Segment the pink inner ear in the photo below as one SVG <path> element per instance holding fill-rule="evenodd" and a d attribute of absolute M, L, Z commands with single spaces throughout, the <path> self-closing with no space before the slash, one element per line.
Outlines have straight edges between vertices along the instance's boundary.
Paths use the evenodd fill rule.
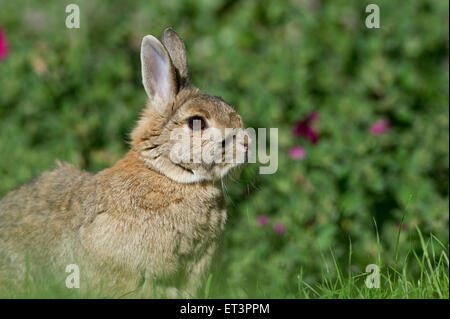
<path fill-rule="evenodd" d="M 150 47 L 149 50 L 150 58 L 149 64 L 150 72 L 149 76 L 153 92 L 157 95 L 164 101 L 168 101 L 170 94 L 171 87 L 170 86 L 170 66 L 169 61 L 166 56 L 160 54 L 154 47 Z"/>

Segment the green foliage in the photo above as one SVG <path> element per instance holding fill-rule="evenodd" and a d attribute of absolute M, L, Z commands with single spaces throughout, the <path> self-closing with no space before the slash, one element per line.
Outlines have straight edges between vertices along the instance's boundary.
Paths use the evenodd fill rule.
<path fill-rule="evenodd" d="M 81 8 L 81 29 L 65 29 L 65 1 L 0 1 L 0 23 L 10 43 L 10 53 L 0 64 L 0 196 L 41 172 L 53 167 L 55 158 L 67 161 L 87 170 L 96 171 L 111 165 L 126 152 L 128 136 L 146 99 L 140 78 L 139 48 L 141 38 L 148 33 L 160 36 L 166 26 L 172 26 L 186 41 L 192 82 L 207 92 L 219 95 L 236 107 L 248 127 L 277 127 L 279 131 L 279 168 L 275 175 L 259 175 L 257 165 L 248 165 L 238 180 L 230 180 L 227 186 L 229 218 L 223 245 L 204 294 L 214 296 L 233 296 L 298 297 L 300 273 L 302 289 L 324 279 L 337 280 L 340 272 L 321 273 L 327 266 L 331 248 L 338 264 L 345 264 L 349 259 L 349 237 L 352 244 L 351 268 L 357 273 L 363 273 L 367 264 L 382 262 L 386 266 L 398 265 L 401 270 L 412 249 L 421 249 L 421 241 L 414 228 L 418 225 L 425 235 L 432 233 L 443 242 L 429 258 L 436 263 L 448 245 L 449 199 L 449 144 L 448 1 L 375 1 L 380 6 L 381 29 L 365 28 L 365 1 L 232 1 L 75 1 Z M 315 145 L 292 134 L 292 127 L 313 110 L 318 110 L 320 117 L 314 124 L 321 136 Z M 370 126 L 381 117 L 390 121 L 390 129 L 378 136 L 370 135 Z M 294 160 L 288 155 L 292 145 L 300 145 L 307 150 L 304 160 Z M 415 283 L 423 273 L 419 263 L 407 269 L 409 280 Z M 281 221 L 286 227 L 285 234 L 277 235 L 271 227 Z M 261 215 L 269 216 L 269 225 L 259 227 L 256 218 Z M 397 244 L 398 227 L 404 228 Z M 379 231 L 379 244 L 374 219 Z"/>

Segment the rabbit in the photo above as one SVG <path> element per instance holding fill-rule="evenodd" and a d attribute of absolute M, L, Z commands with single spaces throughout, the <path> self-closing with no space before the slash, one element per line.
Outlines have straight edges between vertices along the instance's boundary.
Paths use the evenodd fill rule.
<path fill-rule="evenodd" d="M 214 257 L 227 219 L 227 215 L 221 181 L 230 171 L 242 167 L 242 162 L 178 162 L 171 159 L 170 153 L 175 144 L 170 135 L 176 130 L 184 131 L 193 142 L 197 133 L 203 134 L 212 129 L 222 131 L 227 127 L 239 132 L 245 131 L 241 116 L 221 98 L 204 93 L 190 83 L 185 46 L 180 36 L 172 28 L 164 30 L 162 41 L 151 35 L 144 36 L 141 46 L 142 83 L 149 100 L 130 136 L 130 149 L 115 165 L 96 173 L 82 171 L 67 163 L 58 162 L 55 169 L 41 174 L 33 180 L 6 194 L 0 202 L 0 280 L 21 284 L 25 273 L 40 275 L 48 273 L 64 287 L 67 265 L 74 264 L 79 267 L 80 288 L 99 289 L 113 297 L 194 297 L 205 276 Z M 230 143 L 236 142 L 235 154 L 248 154 L 248 141 L 226 137 L 222 141 L 200 140 L 200 145 L 219 145 L 221 150 Z M 201 150 L 190 145 L 189 150 L 196 154 Z"/>

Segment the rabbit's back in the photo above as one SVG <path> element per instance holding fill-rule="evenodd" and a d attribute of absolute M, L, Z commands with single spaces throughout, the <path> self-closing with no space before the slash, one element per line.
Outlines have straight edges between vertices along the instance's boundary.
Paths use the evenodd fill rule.
<path fill-rule="evenodd" d="M 77 206 L 81 210 L 80 203 L 85 202 L 84 195 L 89 190 L 85 187 L 91 183 L 93 175 L 79 170 L 68 164 L 59 164 L 57 169 L 43 173 L 31 181 L 8 193 L 0 202 L 0 271 L 4 271 L 11 275 L 11 270 L 20 274 L 24 273 L 25 256 L 31 256 L 39 260 L 42 265 L 52 263 L 56 260 L 63 260 L 64 255 L 73 254 L 76 249 L 73 245 L 76 231 L 80 226 L 86 216 L 77 214 Z"/>

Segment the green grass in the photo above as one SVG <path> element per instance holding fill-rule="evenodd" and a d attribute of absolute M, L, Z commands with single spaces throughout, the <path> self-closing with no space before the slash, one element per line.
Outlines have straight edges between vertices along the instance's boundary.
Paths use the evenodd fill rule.
<path fill-rule="evenodd" d="M 206 279 L 202 289 L 198 293 L 197 298 L 295 298 L 308 299 L 312 298 L 329 299 L 400 299 L 404 298 L 413 299 L 434 298 L 449 299 L 449 248 L 432 234 L 425 240 L 420 230 L 417 227 L 416 232 L 421 244 L 421 250 L 411 249 L 405 256 L 397 257 L 392 265 L 385 264 L 382 257 L 381 242 L 378 247 L 378 257 L 376 264 L 379 268 L 379 287 L 367 287 L 366 282 L 367 278 L 372 272 L 355 273 L 352 269 L 352 245 L 350 240 L 349 245 L 348 263 L 344 265 L 339 263 L 332 248 L 327 254 L 328 258 L 322 254 L 322 272 L 320 281 L 311 283 L 305 280 L 305 272 L 301 268 L 296 278 L 291 278 L 297 283 L 297 288 L 294 294 L 281 294 L 277 296 L 264 295 L 256 291 L 247 290 L 246 287 L 235 287 L 223 285 L 223 278 L 218 274 L 211 273 Z M 69 289 L 52 278 L 47 272 L 44 276 L 31 279 L 27 275 L 23 285 L 16 286 L 8 285 L 0 288 L 0 297 L 7 298 L 111 298 L 113 291 L 103 291 L 99 288 L 86 290 L 82 293 L 77 289 Z M 165 294 L 158 295 L 155 290 L 148 298 L 167 298 Z M 397 235 L 397 247 L 400 242 L 400 230 Z M 118 298 L 128 298 L 130 294 L 124 294 Z M 419 269 L 419 274 L 415 273 L 415 269 Z"/>
<path fill-rule="evenodd" d="M 449 298 L 449 266 L 448 247 L 446 247 L 435 237 L 432 235 L 427 243 L 422 240 L 422 253 L 421 254 L 412 249 L 402 262 L 403 267 L 393 266 L 381 266 L 380 273 L 380 283 L 379 288 L 368 288 L 365 283 L 366 278 L 371 273 L 352 274 L 350 266 L 346 267 L 349 269 L 346 273 L 336 262 L 334 271 L 338 274 L 338 278 L 334 281 L 328 279 L 329 275 L 328 269 L 323 275 L 322 281 L 313 286 L 303 281 L 301 273 L 298 278 L 299 298 L 382 298 L 380 299 L 393 298 L 397 299 L 404 298 Z M 413 267 L 413 263 L 420 268 L 420 279 L 418 280 L 414 277 L 409 275 L 409 268 Z M 436 257 L 434 245 L 439 246 L 442 250 L 440 254 Z M 433 259 L 429 256 L 430 250 L 433 255 Z M 336 260 L 333 253 L 333 261 L 337 261 Z M 423 239 L 419 230 L 420 238 Z M 351 259 L 348 264 L 351 265 Z M 379 259 L 379 263 L 383 260 Z"/>
<path fill-rule="evenodd" d="M 212 297 L 224 298 L 228 297 L 237 298 L 274 298 L 307 298 L 340 299 L 352 298 L 363 299 L 368 298 L 391 299 L 414 298 L 449 298 L 449 247 L 431 233 L 425 240 L 421 231 L 416 227 L 415 234 L 410 239 L 414 237 L 420 241 L 420 249 L 410 248 L 405 255 L 399 256 L 399 248 L 402 230 L 400 225 L 395 241 L 396 251 L 394 260 L 389 262 L 383 259 L 382 246 L 378 236 L 376 264 L 379 268 L 379 288 L 370 288 L 365 284 L 366 279 L 373 271 L 356 273 L 353 269 L 352 254 L 353 254 L 351 241 L 349 238 L 348 259 L 347 264 L 340 264 L 333 249 L 329 249 L 327 253 L 321 254 L 322 265 L 321 270 L 321 280 L 314 282 L 305 279 L 305 272 L 301 268 L 296 279 L 297 287 L 296 291 L 290 294 L 283 293 L 273 296 L 262 293 L 257 289 L 252 291 L 239 287 L 221 286 L 214 290 L 218 293 Z M 212 278 L 209 278 L 205 291 L 204 297 L 208 297 Z M 278 275 L 283 276 L 282 270 Z"/>

